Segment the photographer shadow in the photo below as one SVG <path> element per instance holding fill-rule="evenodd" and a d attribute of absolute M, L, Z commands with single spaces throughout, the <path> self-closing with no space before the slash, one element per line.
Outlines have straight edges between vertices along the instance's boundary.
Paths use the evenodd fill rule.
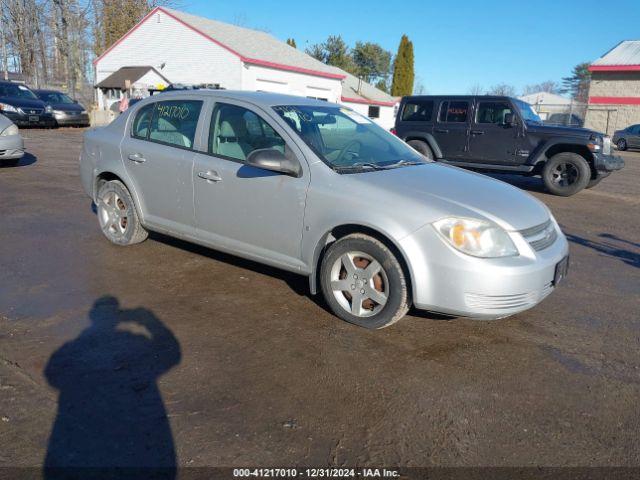
<path fill-rule="evenodd" d="M 95 302 L 89 314 L 91 324 L 76 338 L 63 345 L 50 358 L 44 373 L 49 384 L 59 391 L 58 411 L 49 441 L 44 467 L 44 479 L 97 478 L 145 478 L 174 479 L 176 475 L 176 456 L 173 438 L 165 407 L 157 384 L 158 378 L 181 361 L 180 345 L 169 329 L 148 309 L 121 309 L 117 298 L 105 296 Z"/>

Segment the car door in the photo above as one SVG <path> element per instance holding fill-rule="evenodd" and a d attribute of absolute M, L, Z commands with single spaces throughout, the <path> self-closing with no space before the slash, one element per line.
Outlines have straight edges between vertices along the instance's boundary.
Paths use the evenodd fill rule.
<path fill-rule="evenodd" d="M 630 147 L 636 148 L 640 147 L 640 125 L 636 125 L 632 127 L 631 126 L 631 130 L 627 140 L 629 148 Z"/>
<path fill-rule="evenodd" d="M 194 151 L 193 147 L 203 102 L 199 100 L 187 99 L 172 99 L 145 104 L 135 112 L 129 131 L 125 136 L 121 144 L 121 154 L 130 178 L 139 197 L 139 203 L 147 225 L 169 232 L 184 232 L 194 228 L 193 204 L 193 188 L 192 175 Z"/>
<path fill-rule="evenodd" d="M 471 104 L 470 100 L 466 99 L 464 100 L 445 100 L 440 103 L 437 120 L 433 128 L 433 135 L 438 145 L 442 152 L 444 160 L 463 161 L 467 160 L 468 146 L 469 115 Z"/>
<path fill-rule="evenodd" d="M 210 106 L 208 130 L 203 133 L 207 151 L 196 153 L 193 178 L 194 186 L 194 205 L 197 233 L 198 237 L 207 243 L 229 252 L 292 270 L 299 270 L 303 264 L 301 260 L 301 244 L 306 194 L 309 183 L 309 173 L 307 164 L 301 151 L 280 125 L 259 108 L 239 101 L 225 99 Z M 287 155 L 293 155 L 300 163 L 303 172 L 299 178 L 247 165 L 246 158 L 253 150 L 272 147 Z"/>
<path fill-rule="evenodd" d="M 470 130 L 469 145 L 469 157 L 471 161 L 489 164 L 495 164 L 516 165 L 524 162 L 527 157 L 518 155 L 521 138 L 516 118 L 515 110 L 507 100 L 477 100 Z M 510 117 L 511 123 L 505 120 Z"/>

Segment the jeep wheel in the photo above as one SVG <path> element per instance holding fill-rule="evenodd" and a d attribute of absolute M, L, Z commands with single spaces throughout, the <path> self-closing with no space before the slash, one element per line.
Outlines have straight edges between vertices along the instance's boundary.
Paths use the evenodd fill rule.
<path fill-rule="evenodd" d="M 542 173 L 542 178 L 547 190 L 553 194 L 561 196 L 571 196 L 585 188 L 588 184 L 591 178 L 591 170 L 589 165 L 585 159 L 577 154 L 569 152 L 563 152 L 555 155 L 545 163 Z"/>
<path fill-rule="evenodd" d="M 100 226 L 103 233 L 111 242 L 120 245 L 130 245 L 139 243 L 143 241 L 147 238 L 148 234 L 147 230 L 143 227 L 140 221 L 131 195 L 124 184 L 117 180 L 112 180 L 104 183 L 99 190 L 97 200 L 97 214 Z"/>
<path fill-rule="evenodd" d="M 410 140 L 406 143 L 409 145 L 421 154 L 431 160 L 433 160 L 434 156 L 432 150 L 426 142 L 419 140 Z"/>
<path fill-rule="evenodd" d="M 616 145 L 618 150 L 620 151 L 624 151 L 627 150 L 627 143 L 625 139 L 624 138 L 620 138 L 622 139 L 619 139 Z"/>
<path fill-rule="evenodd" d="M 386 327 L 400 320 L 408 311 L 410 304 L 408 288 L 404 272 L 398 260 L 390 249 L 380 241 L 363 234 L 352 234 L 340 239 L 330 246 L 322 262 L 320 275 L 321 285 L 324 297 L 334 314 L 346 321 L 370 329 L 378 329 Z"/>

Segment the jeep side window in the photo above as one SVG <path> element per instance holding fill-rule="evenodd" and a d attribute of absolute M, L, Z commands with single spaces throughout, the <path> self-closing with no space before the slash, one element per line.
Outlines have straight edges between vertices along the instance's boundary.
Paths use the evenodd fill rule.
<path fill-rule="evenodd" d="M 429 121 L 431 120 L 434 107 L 434 101 L 430 100 L 428 101 L 416 100 L 405 103 L 401 118 L 404 121 Z"/>
<path fill-rule="evenodd" d="M 464 123 L 467 121 L 469 108 L 469 102 L 463 101 L 446 101 L 441 103 L 438 121 L 442 123 Z"/>
<path fill-rule="evenodd" d="M 476 124 L 494 124 L 503 125 L 505 122 L 505 116 L 508 114 L 514 114 L 510 106 L 507 102 L 480 102 L 476 114 Z"/>

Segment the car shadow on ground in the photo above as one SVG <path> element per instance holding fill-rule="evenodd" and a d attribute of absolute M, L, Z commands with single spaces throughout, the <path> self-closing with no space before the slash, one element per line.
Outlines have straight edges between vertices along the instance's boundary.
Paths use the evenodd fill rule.
<path fill-rule="evenodd" d="M 533 192 L 548 194 L 550 193 L 545 188 L 544 184 L 541 178 L 536 176 L 531 176 L 507 174 L 489 173 L 481 172 L 490 177 L 510 184 L 521 189 Z"/>
<path fill-rule="evenodd" d="M 181 353 L 179 342 L 168 328 L 150 310 L 143 308 L 121 309 L 117 298 L 104 296 L 95 301 L 89 313 L 90 324 L 87 328 L 52 354 L 45 368 L 44 375 L 50 385 L 59 392 L 57 413 L 49 439 L 43 474 L 45 479 L 90 478 L 128 479 L 147 478 L 170 480 L 176 478 L 176 449 L 165 407 L 158 385 L 158 378 L 180 363 Z"/>
<path fill-rule="evenodd" d="M 617 237 L 616 235 L 605 233 L 598 235 L 599 238 L 604 239 L 604 241 L 591 240 L 583 237 L 565 232 L 566 237 L 569 241 L 592 249 L 602 254 L 622 260 L 626 264 L 636 268 L 640 268 L 640 250 L 640 244 Z M 629 247 L 638 249 L 639 251 L 635 252 L 629 249 Z"/>
<path fill-rule="evenodd" d="M 23 167 L 31 165 L 37 162 L 37 157 L 31 153 L 25 152 L 24 156 L 16 163 L 8 163 L 11 161 L 4 161 L 0 159 L 0 169 L 8 168 L 12 168 Z"/>
<path fill-rule="evenodd" d="M 258 273 L 280 279 L 285 282 L 290 289 L 294 291 L 297 295 L 307 297 L 318 306 L 333 315 L 320 290 L 316 295 L 311 295 L 308 277 L 290 272 L 232 255 L 158 233 L 152 231 L 149 238 L 171 246 L 218 261 L 226 263 L 246 269 Z M 432 312 L 424 311 L 411 308 L 408 315 L 418 318 L 434 320 L 451 320 L 457 317 L 439 314 Z"/>

